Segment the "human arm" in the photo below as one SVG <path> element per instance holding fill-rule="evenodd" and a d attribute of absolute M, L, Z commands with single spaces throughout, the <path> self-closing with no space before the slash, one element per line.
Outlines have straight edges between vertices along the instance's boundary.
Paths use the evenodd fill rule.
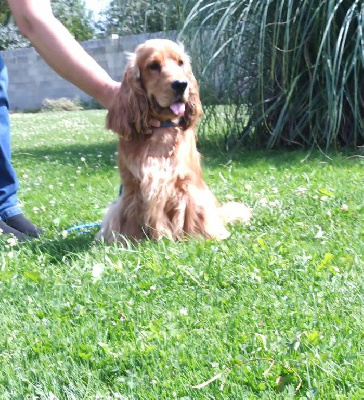
<path fill-rule="evenodd" d="M 120 87 L 120 83 L 113 80 L 109 75 L 82 47 L 73 37 L 67 29 L 54 17 L 51 6 L 50 0 L 8 0 L 9 5 L 15 20 L 22 34 L 27 37 L 38 52 L 51 68 L 58 74 L 97 100 L 100 104 L 109 109 L 114 98 Z"/>

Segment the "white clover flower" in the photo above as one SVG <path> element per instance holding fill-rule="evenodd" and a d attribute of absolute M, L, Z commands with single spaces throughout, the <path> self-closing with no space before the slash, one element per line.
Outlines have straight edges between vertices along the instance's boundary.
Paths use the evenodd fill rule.
<path fill-rule="evenodd" d="M 268 203 L 268 199 L 264 197 L 259 200 L 259 203 L 262 207 L 266 207 Z"/>
<path fill-rule="evenodd" d="M 7 242 L 10 247 L 13 247 L 17 245 L 18 241 L 16 237 L 12 237 L 8 239 Z"/>
<path fill-rule="evenodd" d="M 259 282 L 263 281 L 262 280 L 262 278 L 258 275 L 253 272 L 251 275 L 252 279 L 254 279 L 258 281 Z"/>
<path fill-rule="evenodd" d="M 348 205 L 346 204 L 342 204 L 341 209 L 341 210 L 345 212 L 348 211 Z"/>
<path fill-rule="evenodd" d="M 92 275 L 94 282 L 100 280 L 105 268 L 104 264 L 100 263 L 96 264 L 92 267 Z"/>
<path fill-rule="evenodd" d="M 179 311 L 180 315 L 187 316 L 188 314 L 188 310 L 185 308 L 181 308 Z"/>
<path fill-rule="evenodd" d="M 277 200 L 273 200 L 275 201 L 270 201 L 269 204 L 269 206 L 273 208 L 274 207 L 279 206 L 279 201 Z"/>
<path fill-rule="evenodd" d="M 315 236 L 315 239 L 319 239 L 323 237 L 325 233 L 320 226 L 316 226 L 318 229 L 318 231 Z"/>
<path fill-rule="evenodd" d="M 296 190 L 296 194 L 299 195 L 305 194 L 307 190 L 307 188 L 303 187 L 298 187 Z"/>

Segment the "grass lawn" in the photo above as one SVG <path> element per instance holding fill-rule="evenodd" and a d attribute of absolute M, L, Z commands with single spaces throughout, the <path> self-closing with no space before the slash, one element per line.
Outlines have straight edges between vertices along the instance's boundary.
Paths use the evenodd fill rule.
<path fill-rule="evenodd" d="M 224 241 L 145 242 L 135 247 L 106 246 L 93 240 L 95 231 L 81 235 L 61 233 L 67 228 L 82 223 L 100 221 L 107 204 L 117 197 L 119 182 L 115 156 L 117 137 L 103 129 L 105 111 L 81 111 L 64 113 L 16 114 L 12 116 L 13 161 L 21 183 L 19 194 L 26 215 L 46 231 L 42 239 L 14 246 L 4 237 L 0 238 L 0 399 L 7 399 L 277 399 L 364 399 L 363 348 L 364 344 L 363 303 L 363 159 L 336 153 L 327 157 L 320 153 L 243 151 L 229 163 L 229 157 L 213 141 L 201 140 L 205 178 L 221 201 L 231 198 L 244 201 L 255 210 L 251 226 L 233 225 L 231 237 Z"/>

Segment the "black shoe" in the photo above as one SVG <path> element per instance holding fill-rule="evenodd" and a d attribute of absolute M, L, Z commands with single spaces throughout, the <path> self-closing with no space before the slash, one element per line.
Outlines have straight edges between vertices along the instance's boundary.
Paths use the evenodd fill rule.
<path fill-rule="evenodd" d="M 27 240 L 27 236 L 17 230 L 7 225 L 4 221 L 0 221 L 0 237 L 3 235 L 12 235 L 18 239 L 19 241 L 23 241 Z"/>
<path fill-rule="evenodd" d="M 37 227 L 31 222 L 22 214 L 18 214 L 14 216 L 6 219 L 4 219 L 4 222 L 10 227 L 21 233 L 35 238 L 39 238 L 39 237 L 43 232 L 44 231 Z"/>

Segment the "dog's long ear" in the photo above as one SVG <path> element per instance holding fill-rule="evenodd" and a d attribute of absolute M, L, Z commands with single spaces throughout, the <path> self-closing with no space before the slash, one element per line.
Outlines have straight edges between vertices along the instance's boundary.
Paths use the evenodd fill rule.
<path fill-rule="evenodd" d="M 199 119 L 203 116 L 203 112 L 202 105 L 200 100 L 198 83 L 193 73 L 190 64 L 188 68 L 187 74 L 189 85 L 189 97 L 186 105 L 186 109 L 184 117 L 184 128 L 186 129 L 195 125 Z"/>
<path fill-rule="evenodd" d="M 140 73 L 135 61 L 135 55 L 134 58 L 129 60 L 119 91 L 108 113 L 106 120 L 106 127 L 128 140 L 133 139 L 144 133 L 148 126 L 148 101 L 147 96 L 140 82 Z"/>

